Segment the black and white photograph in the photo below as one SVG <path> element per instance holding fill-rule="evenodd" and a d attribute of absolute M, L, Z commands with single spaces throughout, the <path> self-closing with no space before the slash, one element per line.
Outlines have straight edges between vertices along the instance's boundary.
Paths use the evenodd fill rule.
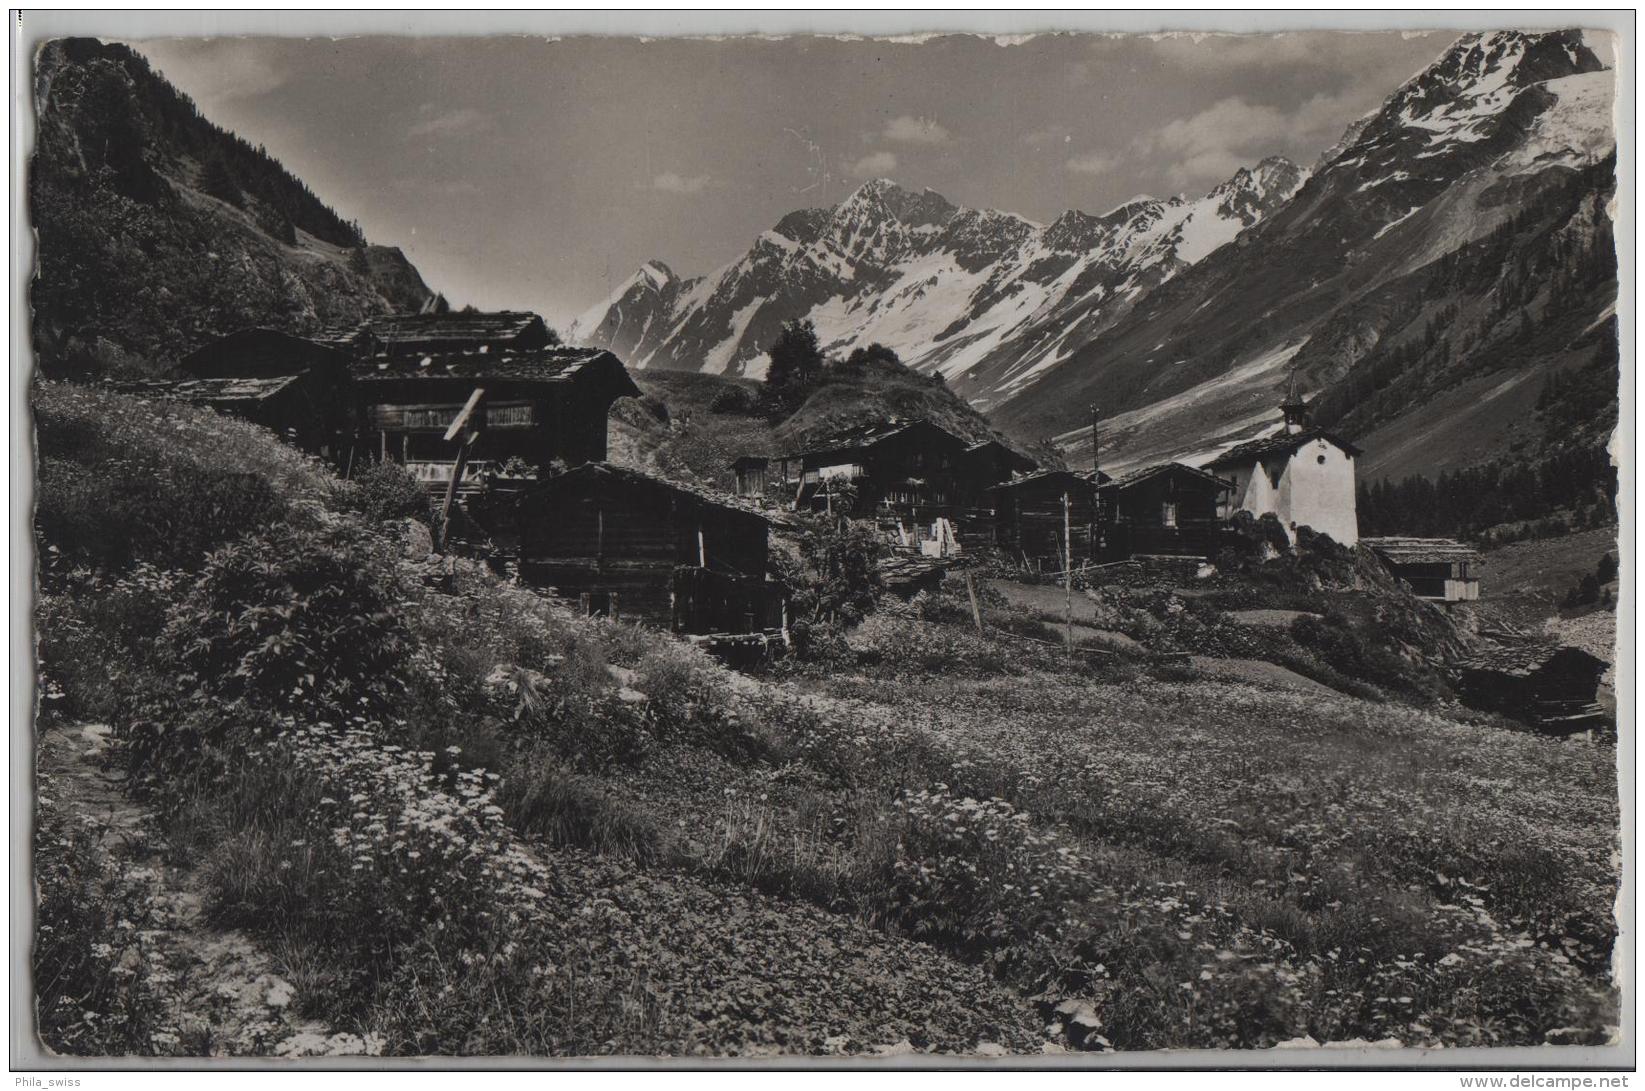
<path fill-rule="evenodd" d="M 347 34 L 293 11 L 272 30 L 205 33 L 182 11 L 47 32 L 13 11 L 13 426 L 12 1065 L 385 1070 L 485 1062 L 854 1069 L 1403 1068 L 1633 1070 L 1633 14 L 1394 13 L 1353 29 L 1282 11 L 1244 32 L 1213 12 L 1143 28 L 1076 19 L 885 34 L 849 11 L 778 33 L 560 27 L 548 13 L 507 33 L 402 15 Z"/>

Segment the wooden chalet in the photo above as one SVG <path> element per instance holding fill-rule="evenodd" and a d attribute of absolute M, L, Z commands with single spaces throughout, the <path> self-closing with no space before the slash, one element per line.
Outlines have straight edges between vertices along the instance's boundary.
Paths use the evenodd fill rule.
<path fill-rule="evenodd" d="M 1480 586 L 1477 570 L 1484 563 L 1478 549 L 1452 539 L 1431 539 L 1404 537 L 1360 538 L 1360 544 L 1366 546 L 1383 562 L 1390 572 L 1420 598 L 1445 602 L 1478 600 Z"/>
<path fill-rule="evenodd" d="M 556 343 L 556 338 L 540 316 L 530 312 L 502 312 L 450 311 L 442 313 L 401 314 L 374 318 L 357 327 L 350 333 L 337 337 L 357 355 L 365 357 L 396 357 L 465 352 L 488 353 L 524 353 L 542 351 Z"/>
<path fill-rule="evenodd" d="M 536 483 L 516 502 L 520 578 L 576 602 L 589 613 L 640 621 L 683 634 L 741 634 L 781 628 L 783 598 L 778 585 L 768 580 L 769 523 L 763 514 L 726 497 L 602 462 L 592 462 Z"/>
<path fill-rule="evenodd" d="M 1599 703 L 1599 685 L 1609 665 L 1603 660 L 1579 648 L 1548 643 L 1534 643 L 1497 648 L 1462 661 L 1456 668 L 1457 687 L 1467 703 L 1525 721 L 1551 734 L 1570 734 L 1607 726 L 1611 719 Z"/>
<path fill-rule="evenodd" d="M 641 394 L 621 362 L 612 353 L 595 349 L 550 348 L 530 351 L 460 352 L 416 356 L 385 354 L 354 361 L 353 386 L 361 428 L 360 443 L 366 456 L 399 462 L 433 489 L 449 484 L 456 448 L 446 434 L 478 390 L 483 393 L 471 411 L 478 433 L 467 469 L 477 477 L 517 459 L 532 471 L 546 471 L 556 460 L 569 466 L 604 460 L 607 452 L 607 415 L 617 398 Z"/>
<path fill-rule="evenodd" d="M 1110 480 L 1106 474 L 1060 470 L 1044 470 L 994 485 L 988 492 L 993 512 L 993 541 L 1002 551 L 1032 567 L 1062 569 L 1065 550 L 1064 530 L 1067 523 L 1075 564 L 1098 557 L 1099 525 L 1098 486 Z"/>
<path fill-rule="evenodd" d="M 918 524 L 953 515 L 962 495 L 961 460 L 968 443 L 924 418 L 895 418 L 841 431 L 814 442 L 806 449 L 785 458 L 783 479 L 795 481 L 795 506 L 800 509 L 839 511 L 842 503 L 856 516 L 906 520 Z"/>
<path fill-rule="evenodd" d="M 1232 484 L 1208 472 L 1171 461 L 1130 472 L 1100 485 L 1102 556 L 1105 561 L 1123 560 L 1136 556 L 1176 556 L 1211 557 L 1217 549 L 1221 526 L 1218 507 Z"/>

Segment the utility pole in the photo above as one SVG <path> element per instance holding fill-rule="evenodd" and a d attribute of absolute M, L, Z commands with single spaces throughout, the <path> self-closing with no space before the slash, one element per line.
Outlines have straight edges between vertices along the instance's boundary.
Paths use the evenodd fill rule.
<path fill-rule="evenodd" d="M 1093 454 L 1091 521 L 1087 552 L 1095 560 L 1099 554 L 1097 550 L 1101 521 L 1099 515 L 1101 499 L 1100 492 L 1100 435 L 1098 423 L 1099 408 L 1093 403 L 1090 407 L 1091 435 Z"/>
<path fill-rule="evenodd" d="M 1073 648 L 1072 625 L 1072 558 L 1071 535 L 1071 505 L 1069 492 L 1065 491 L 1063 498 L 1064 511 L 1065 595 L 1065 642 L 1067 654 L 1071 655 Z"/>

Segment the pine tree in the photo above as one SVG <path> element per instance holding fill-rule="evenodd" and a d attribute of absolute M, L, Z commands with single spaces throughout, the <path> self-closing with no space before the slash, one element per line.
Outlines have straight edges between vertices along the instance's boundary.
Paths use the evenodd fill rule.
<path fill-rule="evenodd" d="M 814 324 L 808 319 L 787 322 L 769 352 L 769 364 L 766 376 L 767 387 L 781 399 L 788 402 L 796 402 L 804 397 L 821 374 L 824 362 Z"/>

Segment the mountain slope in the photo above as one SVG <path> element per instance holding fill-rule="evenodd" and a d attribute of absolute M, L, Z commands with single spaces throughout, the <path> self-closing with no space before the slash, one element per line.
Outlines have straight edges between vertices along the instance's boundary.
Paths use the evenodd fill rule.
<path fill-rule="evenodd" d="M 1096 401 L 1107 415 L 1104 462 L 1121 467 L 1164 457 L 1200 458 L 1273 425 L 1279 393 L 1291 368 L 1315 399 L 1316 417 L 1355 438 L 1367 449 L 1361 476 L 1434 471 L 1504 453 L 1527 431 L 1518 426 L 1553 371 L 1611 384 L 1614 422 L 1615 339 L 1605 322 L 1615 307 L 1615 255 L 1608 206 L 1614 190 L 1613 80 L 1580 32 L 1469 34 L 1352 128 L 1291 199 L 1238 239 L 1142 299 L 1131 312 L 994 410 L 996 422 L 1022 435 L 1063 434 L 1072 453 L 1085 445 L 1084 406 Z"/>
<path fill-rule="evenodd" d="M 301 331 L 422 305 L 430 291 L 399 249 L 366 245 L 356 225 L 347 223 L 263 151 L 211 124 L 131 48 L 85 39 L 63 39 L 42 47 L 36 65 L 37 142 L 29 174 L 30 213 L 37 236 L 37 273 L 31 288 L 34 341 L 41 367 L 53 374 L 156 370 L 210 336 L 255 323 Z"/>
<path fill-rule="evenodd" d="M 986 408 L 1123 316 L 1141 295 L 1233 239 L 1296 190 L 1304 172 L 1277 157 L 1243 170 L 1200 200 L 1137 198 L 1100 217 L 1072 210 L 1045 227 L 1004 212 L 958 208 L 933 191 L 912 193 L 883 178 L 867 183 L 834 208 L 796 211 L 759 236 L 746 254 L 709 277 L 681 280 L 661 262 L 652 262 L 574 324 L 572 338 L 611 348 L 635 365 L 753 376 L 763 374 L 764 352 L 785 322 L 802 316 L 813 319 L 828 351 L 842 354 L 878 341 L 918 370 L 940 373 L 975 405 Z"/>

